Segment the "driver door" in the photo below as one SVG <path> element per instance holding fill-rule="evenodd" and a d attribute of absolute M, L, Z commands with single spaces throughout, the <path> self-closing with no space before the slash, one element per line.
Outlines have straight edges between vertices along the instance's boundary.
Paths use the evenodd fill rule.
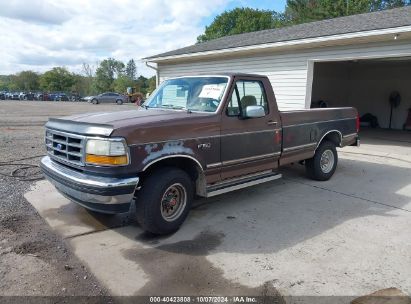
<path fill-rule="evenodd" d="M 222 166 L 221 177 L 223 180 L 242 176 L 268 170 L 273 170 L 277 168 L 277 162 L 280 155 L 281 147 L 281 143 L 276 140 L 280 131 L 275 122 L 280 120 L 275 109 L 270 109 L 263 81 L 250 78 L 245 78 L 236 80 L 226 106 L 225 110 L 222 115 L 221 138 L 221 158 Z M 263 106 L 265 114 L 263 117 L 249 118 L 244 118 L 245 110 L 247 106 Z"/>

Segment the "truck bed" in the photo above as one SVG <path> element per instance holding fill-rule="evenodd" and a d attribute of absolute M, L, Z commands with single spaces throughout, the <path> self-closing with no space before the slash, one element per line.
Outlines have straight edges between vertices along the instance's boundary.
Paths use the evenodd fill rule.
<path fill-rule="evenodd" d="M 282 159 L 280 163 L 285 164 L 297 161 L 297 154 L 299 159 L 310 158 L 313 156 L 317 145 L 323 137 L 328 135 L 337 142 L 340 147 L 345 146 L 353 143 L 357 134 L 356 125 L 357 113 L 356 109 L 349 107 L 344 108 L 324 108 L 304 110 L 286 111 L 281 111 L 280 114 L 282 122 L 283 138 Z M 302 158 L 301 153 L 305 154 Z"/>

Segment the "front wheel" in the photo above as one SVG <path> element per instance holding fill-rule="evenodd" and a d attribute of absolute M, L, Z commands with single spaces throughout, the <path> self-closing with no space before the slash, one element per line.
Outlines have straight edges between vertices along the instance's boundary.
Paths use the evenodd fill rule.
<path fill-rule="evenodd" d="M 338 156 L 335 144 L 329 141 L 323 141 L 317 149 L 313 158 L 309 159 L 305 161 L 307 175 L 314 180 L 323 181 L 329 180 L 333 175 L 336 169 L 338 161 Z"/>
<path fill-rule="evenodd" d="M 96 99 L 94 99 L 90 102 L 92 102 L 92 104 L 98 104 L 98 100 Z"/>
<path fill-rule="evenodd" d="M 116 103 L 119 105 L 120 105 L 124 102 L 120 99 L 119 99 L 115 101 L 117 102 Z"/>
<path fill-rule="evenodd" d="M 177 168 L 167 167 L 155 171 L 144 180 L 141 190 L 137 192 L 136 205 L 136 214 L 137 220 L 144 230 L 156 234 L 164 235 L 177 231 L 186 218 L 190 209 L 193 198 L 194 190 L 193 183 L 187 173 Z"/>

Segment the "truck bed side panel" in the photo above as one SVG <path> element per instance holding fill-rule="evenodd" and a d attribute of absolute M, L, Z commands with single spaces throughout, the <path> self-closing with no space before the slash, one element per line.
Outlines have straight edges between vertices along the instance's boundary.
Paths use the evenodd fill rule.
<path fill-rule="evenodd" d="M 281 112 L 282 125 L 283 129 L 283 147 L 281 165 L 285 164 L 311 158 L 314 154 L 317 147 L 323 137 L 332 132 L 338 134 L 340 145 L 343 146 L 353 143 L 357 134 L 356 127 L 356 123 L 357 111 L 353 108 L 326 108 L 322 109 L 317 109 Z"/>

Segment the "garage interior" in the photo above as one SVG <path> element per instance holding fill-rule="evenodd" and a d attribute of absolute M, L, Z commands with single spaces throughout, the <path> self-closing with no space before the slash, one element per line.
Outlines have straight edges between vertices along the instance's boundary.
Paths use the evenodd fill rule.
<path fill-rule="evenodd" d="M 325 62 L 316 62 L 314 66 L 311 107 L 338 107 L 351 106 L 357 108 L 362 119 L 362 128 L 371 127 L 371 121 L 374 128 L 380 132 L 387 129 L 398 130 L 407 130 L 401 136 L 411 137 L 411 113 L 411 57 L 404 58 L 394 58 Z M 393 104 L 391 126 L 390 121 L 391 105 Z"/>

